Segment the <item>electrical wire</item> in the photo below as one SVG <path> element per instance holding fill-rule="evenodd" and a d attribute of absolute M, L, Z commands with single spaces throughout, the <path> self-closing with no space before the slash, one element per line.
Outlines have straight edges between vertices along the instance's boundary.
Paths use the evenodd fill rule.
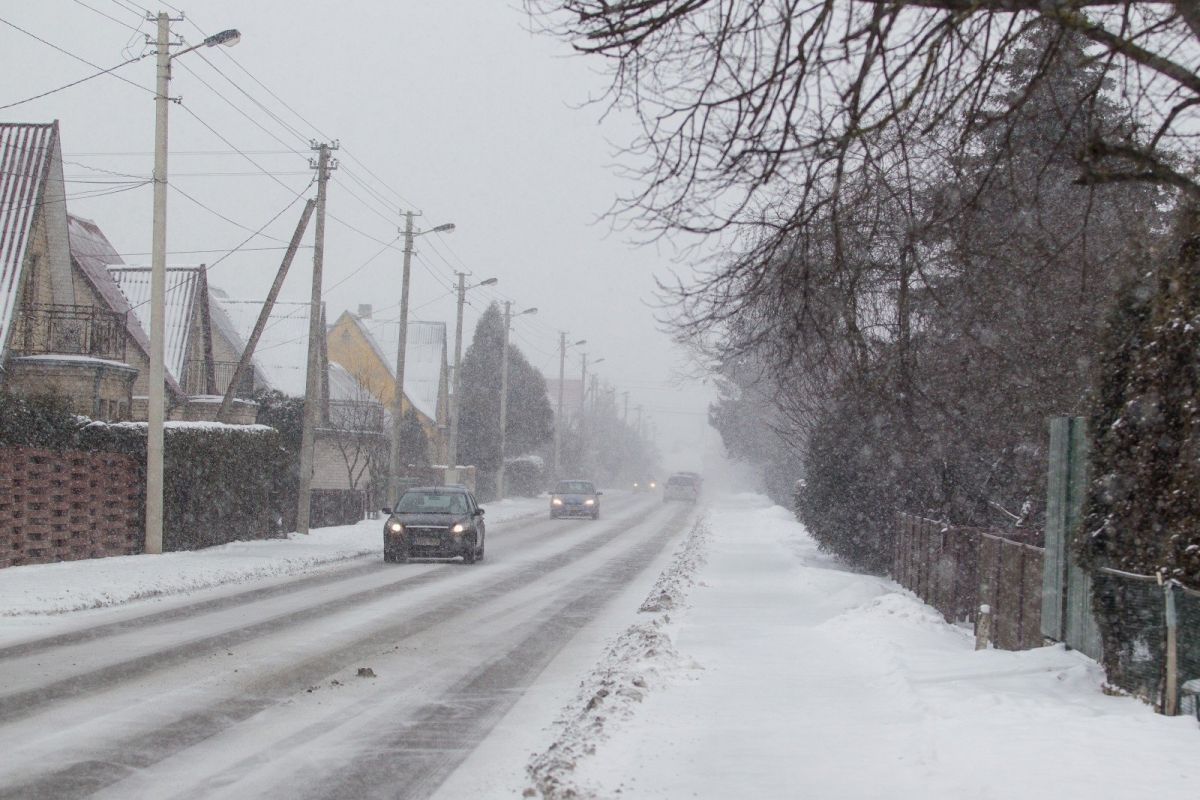
<path fill-rule="evenodd" d="M 71 0 L 76 4 L 97 14 L 108 19 L 113 22 L 121 26 L 139 33 L 140 29 L 118 19 L 105 12 L 86 3 L 81 0 Z"/>
<path fill-rule="evenodd" d="M 0 106 L 0 110 L 4 110 L 25 104 L 68 89 L 104 75 L 111 73 L 115 70 L 140 60 L 146 56 L 139 55 L 114 66 L 89 75 L 50 90 L 16 101 Z"/>
<path fill-rule="evenodd" d="M 18 31 L 67 56 L 98 70 L 102 70 L 101 74 L 108 74 L 153 96 L 156 91 L 121 76 L 110 70 L 105 70 L 98 65 L 35 34 L 19 26 L 4 18 L 0 18 L 0 22 Z"/>
<path fill-rule="evenodd" d="M 174 183 L 168 182 L 168 185 L 175 191 L 193 203 L 217 217 L 232 225 L 247 231 L 254 231 L 254 229 L 228 217 L 204 203 L 181 188 Z M 265 234 L 262 234 L 264 238 L 283 243 L 287 243 L 287 240 Z M 302 195 L 304 190 L 301 190 L 291 202 L 292 205 Z M 304 188 L 306 189 L 311 186 L 311 182 Z"/>

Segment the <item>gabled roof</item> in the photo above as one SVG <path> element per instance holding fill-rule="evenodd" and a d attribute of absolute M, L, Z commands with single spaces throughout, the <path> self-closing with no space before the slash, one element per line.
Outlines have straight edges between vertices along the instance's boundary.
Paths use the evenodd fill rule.
<path fill-rule="evenodd" d="M 188 353 L 188 338 L 196 304 L 200 300 L 205 284 L 204 271 L 202 267 L 175 267 L 166 269 L 166 281 L 164 329 L 164 365 L 169 374 L 178 381 L 183 379 L 184 364 Z M 151 311 L 150 304 L 150 267 L 108 267 L 109 272 L 128 300 L 143 329 L 149 332 Z"/>
<path fill-rule="evenodd" d="M 19 300 L 20 280 L 33 227 L 45 195 L 45 185 L 51 170 L 52 159 L 58 144 L 57 122 L 44 124 L 0 123 L 0 344 L 4 343 Z"/>
<path fill-rule="evenodd" d="M 229 300 L 228 296 L 223 290 L 210 286 L 210 323 L 214 332 L 224 337 L 238 354 L 239 358 L 244 351 L 248 340 L 236 326 L 227 309 L 226 304 Z M 270 385 L 266 375 L 253 358 L 250 363 L 254 373 L 254 385 Z"/>
<path fill-rule="evenodd" d="M 277 301 L 256 347 L 253 358 L 257 374 L 266 385 L 291 397 L 304 397 L 306 388 L 306 379 L 310 307 L 308 302 Z M 212 294 L 211 315 L 215 325 L 220 312 L 244 345 L 248 341 L 263 306 L 262 299 L 231 299 L 223 292 L 213 289 Z"/>
<path fill-rule="evenodd" d="M 71 256 L 81 274 L 112 311 L 126 314 L 126 327 L 131 340 L 145 353 L 149 353 L 149 340 L 145 329 L 139 324 L 137 316 L 131 313 L 131 305 L 109 270 L 109 266 L 120 267 L 126 264 L 94 221 L 68 214 L 68 231 Z"/>
<path fill-rule="evenodd" d="M 436 421 L 443 371 L 446 364 L 446 323 L 430 321 L 409 321 L 406 342 L 404 393 L 414 408 L 429 419 Z M 399 320 L 362 319 L 354 314 L 347 314 L 359 327 L 378 355 L 388 367 L 389 372 L 394 378 L 399 334 Z"/>

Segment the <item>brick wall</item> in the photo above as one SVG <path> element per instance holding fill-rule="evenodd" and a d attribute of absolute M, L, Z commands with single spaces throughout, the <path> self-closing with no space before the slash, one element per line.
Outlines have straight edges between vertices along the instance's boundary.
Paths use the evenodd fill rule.
<path fill-rule="evenodd" d="M 71 451 L 60 452 L 18 447 L 0 448 L 0 567 L 139 553 L 142 545 L 136 465 L 131 457 L 115 453 Z"/>

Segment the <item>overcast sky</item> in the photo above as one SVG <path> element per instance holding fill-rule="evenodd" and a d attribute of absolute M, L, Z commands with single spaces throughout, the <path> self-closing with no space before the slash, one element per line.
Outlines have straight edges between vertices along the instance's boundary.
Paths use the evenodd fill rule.
<path fill-rule="evenodd" d="M 599 217 L 629 188 L 614 172 L 615 144 L 627 143 L 633 131 L 630 119 L 601 120 L 601 107 L 579 107 L 606 85 L 596 63 L 573 56 L 562 42 L 527 32 L 528 20 L 516 5 L 495 0 L 340 0 L 205 0 L 184 6 L 185 20 L 172 26 L 191 45 L 227 27 L 242 31 L 239 46 L 198 49 L 174 61 L 170 123 L 169 264 L 213 263 L 262 228 L 264 233 L 211 267 L 210 282 L 237 297 L 264 296 L 311 187 L 309 139 L 341 141 L 329 192 L 324 284 L 330 316 L 369 302 L 379 315 L 397 315 L 400 290 L 402 209 L 420 210 L 419 229 L 454 221 L 456 233 L 420 237 L 414 261 L 410 317 L 454 322 L 453 272 L 460 270 L 501 282 L 469 293 L 465 338 L 468 343 L 477 313 L 493 298 L 540 310 L 515 322 L 513 341 L 548 378 L 558 377 L 558 331 L 583 340 L 598 374 L 655 420 L 668 467 L 684 468 L 698 442 L 709 440 L 703 412 L 712 393 L 702 384 L 675 380 L 690 364 L 654 321 L 654 277 L 680 268 L 669 245 L 636 246 Z M 154 59 L 143 39 L 155 26 L 143 19 L 147 6 L 131 0 L 47 0 L 2 5 L 0 107 L 28 98 L 146 53 L 144 58 L 107 75 L 0 112 L 3 121 L 61 121 L 69 210 L 97 222 L 130 264 L 150 263 Z M 290 299 L 306 299 L 311 275 L 311 248 L 300 254 L 283 293 Z M 566 374 L 578 377 L 581 360 L 571 352 Z"/>

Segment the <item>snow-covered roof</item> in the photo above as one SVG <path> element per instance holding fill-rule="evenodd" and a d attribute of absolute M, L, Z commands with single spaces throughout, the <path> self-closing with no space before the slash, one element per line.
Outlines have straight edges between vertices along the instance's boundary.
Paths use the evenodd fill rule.
<path fill-rule="evenodd" d="M 409 321 L 407 334 L 404 385 L 404 393 L 414 408 L 430 420 L 437 420 L 438 401 L 443 373 L 446 363 L 446 323 L 430 321 Z M 394 377 L 399 335 L 399 321 L 392 319 L 363 319 L 354 315 L 349 315 L 354 319 Z"/>
<path fill-rule="evenodd" d="M 205 267 L 167 267 L 164 312 L 164 364 L 169 375 L 182 382 L 188 350 L 188 338 L 196 304 L 204 284 L 203 273 Z M 110 274 L 128 301 L 142 328 L 149 332 L 151 323 L 150 285 L 151 281 L 151 267 L 108 267 Z"/>
<path fill-rule="evenodd" d="M 81 273 L 93 288 L 113 311 L 126 315 L 126 329 L 131 340 L 145 353 L 149 353 L 149 339 L 146 331 L 139 323 L 137 315 L 128 313 L 133 309 L 108 268 L 114 266 L 122 266 L 126 264 L 94 221 L 67 214 L 70 253 Z"/>
<path fill-rule="evenodd" d="M 245 350 L 247 340 L 231 319 L 225 304 L 230 300 L 223 290 L 209 285 L 210 301 L 209 308 L 210 324 L 214 333 L 224 337 L 238 354 L 239 358 Z M 251 364 L 254 374 L 254 382 L 256 386 L 269 384 L 267 377 L 256 361 L 252 359 Z"/>
<path fill-rule="evenodd" d="M 310 307 L 308 302 L 276 301 L 253 356 L 257 381 L 292 397 L 301 397 L 305 395 Z M 263 299 L 235 299 L 216 289 L 211 290 L 210 316 L 214 325 L 229 325 L 242 344 L 248 341 L 263 306 Z"/>
<path fill-rule="evenodd" d="M 19 302 L 20 279 L 33 228 L 37 217 L 57 142 L 57 123 L 37 124 L 2 123 L 0 127 L 0 344 L 7 340 L 8 331 Z"/>

